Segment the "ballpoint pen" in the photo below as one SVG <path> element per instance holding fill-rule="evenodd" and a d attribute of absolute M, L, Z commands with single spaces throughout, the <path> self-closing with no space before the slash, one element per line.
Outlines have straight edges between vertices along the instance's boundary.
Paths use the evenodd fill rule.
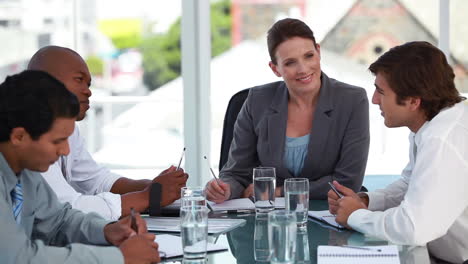
<path fill-rule="evenodd" d="M 340 197 L 338 198 L 342 198 L 344 197 L 335 187 L 331 182 L 328 182 L 328 183 L 333 191 Z"/>
<path fill-rule="evenodd" d="M 371 251 L 380 252 L 383 250 L 376 248 L 371 248 L 363 247 L 355 246 L 345 245 L 340 246 L 342 247 L 354 249 L 364 250 Z"/>
<path fill-rule="evenodd" d="M 212 175 L 216 181 L 219 186 L 219 183 L 218 179 L 215 175 L 213 170 L 212 169 L 208 160 L 206 156 L 204 156 L 204 159 L 207 160 L 208 164 L 210 170 Z"/>
<path fill-rule="evenodd" d="M 131 218 L 131 227 L 138 235 L 138 227 L 136 223 L 135 211 L 133 207 L 130 208 Z"/>
<path fill-rule="evenodd" d="M 176 170 L 179 170 L 183 159 L 185 153 L 186 147 L 185 148 L 184 146 L 183 151 L 180 158 L 178 165 Z"/>

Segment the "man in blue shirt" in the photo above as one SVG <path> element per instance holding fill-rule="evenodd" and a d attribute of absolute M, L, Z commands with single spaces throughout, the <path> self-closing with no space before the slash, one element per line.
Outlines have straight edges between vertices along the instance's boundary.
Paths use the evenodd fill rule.
<path fill-rule="evenodd" d="M 27 71 L 8 77 L 0 86 L 0 227 L 0 263 L 71 263 L 147 263 L 159 261 L 158 247 L 154 240 L 154 235 L 147 233 L 145 221 L 137 215 L 136 219 L 138 228 L 134 231 L 130 226 L 130 217 L 126 217 L 112 224 L 93 213 L 86 214 L 71 208 L 70 204 L 59 203 L 55 194 L 39 173 L 45 171 L 61 156 L 69 153 L 68 138 L 74 130 L 74 125 L 79 112 L 79 103 L 76 97 L 66 89 L 64 85 L 45 72 L 35 71 Z M 102 247 L 105 245 L 114 245 L 119 247 Z M 84 244 L 101 245 L 94 246 Z"/>

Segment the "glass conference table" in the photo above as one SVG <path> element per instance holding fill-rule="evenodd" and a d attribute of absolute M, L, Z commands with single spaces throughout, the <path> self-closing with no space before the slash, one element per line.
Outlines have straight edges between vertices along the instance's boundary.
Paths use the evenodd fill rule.
<path fill-rule="evenodd" d="M 218 244 L 222 244 L 228 247 L 227 251 L 209 254 L 206 261 L 188 263 L 212 263 L 229 264 L 234 263 L 245 264 L 270 263 L 267 261 L 258 261 L 263 255 L 268 253 L 265 250 L 265 239 L 267 239 L 267 222 L 264 217 L 258 216 L 254 212 L 250 213 L 225 214 L 215 213 L 210 213 L 210 217 L 219 218 L 246 219 L 246 224 L 227 233 L 216 236 L 210 236 L 208 241 Z M 306 231 L 298 233 L 296 241 L 296 255 L 306 260 L 302 261 L 297 261 L 294 263 L 308 263 L 313 264 L 317 263 L 317 247 L 320 245 L 329 245 L 338 246 L 342 245 L 365 246 L 389 245 L 389 242 L 366 236 L 358 232 L 346 230 L 337 229 L 321 222 L 309 218 Z M 421 264 L 430 263 L 429 255 L 426 247 L 419 247 L 399 246 L 400 264 L 410 264 L 414 263 Z M 309 210 L 328 210 L 328 205 L 326 201 L 311 200 L 309 204 Z M 181 259 L 167 259 L 164 263 L 181 263 Z"/>

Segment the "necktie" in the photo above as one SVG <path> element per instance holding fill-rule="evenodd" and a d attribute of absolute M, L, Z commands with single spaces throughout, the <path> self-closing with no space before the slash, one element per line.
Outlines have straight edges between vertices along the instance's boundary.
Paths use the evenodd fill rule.
<path fill-rule="evenodd" d="M 18 180 L 14 190 L 12 190 L 11 194 L 13 206 L 13 214 L 17 224 L 19 224 L 21 221 L 21 215 L 23 204 L 23 199 L 22 186 L 20 181 Z"/>

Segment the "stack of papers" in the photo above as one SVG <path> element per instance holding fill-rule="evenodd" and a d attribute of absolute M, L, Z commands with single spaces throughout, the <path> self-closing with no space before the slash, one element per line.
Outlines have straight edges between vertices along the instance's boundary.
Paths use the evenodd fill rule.
<path fill-rule="evenodd" d="M 319 246 L 317 252 L 317 264 L 333 264 L 337 263 L 344 264 L 352 264 L 356 263 L 363 264 L 373 264 L 377 263 L 382 264 L 400 264 L 398 250 L 397 246 L 393 245 L 387 246 L 352 247 L 340 246 Z"/>
<path fill-rule="evenodd" d="M 209 202 L 208 205 L 213 211 L 236 211 L 255 210 L 255 204 L 248 198 L 239 198 L 241 199 L 236 199 L 228 200 L 224 202 L 219 204 L 214 204 L 216 203 Z M 281 208 L 285 208 L 285 202 L 284 197 L 279 197 L 275 198 L 275 208 L 279 209 Z"/>
<path fill-rule="evenodd" d="M 147 223 L 147 227 L 149 231 L 170 232 L 180 232 L 180 218 L 176 217 L 143 217 Z M 236 228 L 245 224 L 247 220 L 241 219 L 221 219 L 209 218 L 208 221 L 208 234 L 214 234 L 225 233 Z"/>
<path fill-rule="evenodd" d="M 183 251 L 181 238 L 173 235 L 162 234 L 156 236 L 155 241 L 159 246 L 158 250 L 159 250 L 161 258 L 171 258 L 176 257 L 183 256 Z M 207 243 L 207 252 L 215 252 L 220 251 L 227 250 L 226 246 L 218 244 Z"/>
<path fill-rule="evenodd" d="M 322 210 L 324 211 L 309 211 L 308 214 L 309 216 L 322 222 L 324 222 L 332 226 L 338 228 L 342 229 L 346 228 L 336 222 L 336 217 L 327 210 Z"/>

